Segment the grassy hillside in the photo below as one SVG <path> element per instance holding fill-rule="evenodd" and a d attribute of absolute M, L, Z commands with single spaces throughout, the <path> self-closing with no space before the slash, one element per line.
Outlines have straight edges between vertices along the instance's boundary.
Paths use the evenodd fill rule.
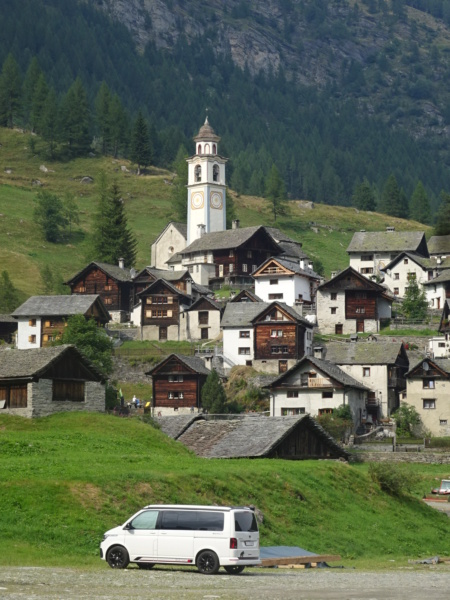
<path fill-rule="evenodd" d="M 79 159 L 69 162 L 50 162 L 44 159 L 43 144 L 35 136 L 35 153 L 30 152 L 30 133 L 0 129 L 0 261 L 2 268 L 8 270 L 13 282 L 26 296 L 43 292 L 40 269 L 47 264 L 66 279 L 87 263 L 92 221 L 96 203 L 96 182 L 102 170 L 111 178 L 117 178 L 124 200 L 130 225 L 138 240 L 138 268 L 150 263 L 150 245 L 166 224 L 175 217 L 170 198 L 171 187 L 169 183 L 172 175 L 166 171 L 150 168 L 147 174 L 138 177 L 132 172 L 133 166 L 127 161 L 108 157 Z M 326 274 L 348 265 L 347 247 L 354 232 L 361 229 L 382 230 L 389 224 L 400 230 L 425 230 L 430 233 L 430 228 L 420 224 L 375 213 L 360 212 L 354 209 L 318 204 L 311 208 L 299 201 L 290 201 L 290 215 L 274 222 L 269 208 L 263 199 L 249 196 L 237 197 L 230 189 L 229 194 L 234 197 L 237 215 L 243 226 L 259 224 L 277 226 L 302 243 L 305 250 L 313 260 L 319 258 L 324 265 Z M 73 237 L 65 244 L 53 244 L 46 242 L 33 220 L 34 198 L 39 187 L 33 184 L 38 179 L 45 189 L 62 196 L 67 192 L 74 194 L 81 212 L 81 222 L 74 232 Z M 94 179 L 94 184 L 82 184 L 81 179 L 88 176 Z M 43 165 L 48 171 L 41 170 Z"/>
<path fill-rule="evenodd" d="M 448 475 L 446 467 L 430 466 L 407 467 L 420 475 L 415 495 L 396 499 L 385 494 L 367 477 L 367 466 L 353 466 L 337 461 L 219 460 L 200 459 L 156 429 L 134 418 L 122 419 L 107 415 L 67 414 L 32 420 L 0 415 L 0 499 L 3 509 L 0 514 L 0 565 L 101 565 L 98 555 L 98 544 L 104 531 L 122 522 L 135 511 L 147 503 L 162 502 L 184 503 L 253 504 L 262 511 L 263 521 L 261 527 L 262 545 L 297 545 L 319 553 L 340 553 L 345 563 L 389 566 L 389 560 L 398 560 L 449 553 L 450 520 L 422 503 L 418 498 L 434 484 L 434 477 Z"/>

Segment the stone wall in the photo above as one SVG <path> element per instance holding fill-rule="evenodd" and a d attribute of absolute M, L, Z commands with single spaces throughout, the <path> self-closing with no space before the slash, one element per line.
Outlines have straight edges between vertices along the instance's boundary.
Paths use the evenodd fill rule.
<path fill-rule="evenodd" d="M 439 464 L 450 464 L 450 453 L 443 453 L 426 451 L 424 452 L 371 452 L 351 453 L 350 455 L 349 462 L 382 462 L 405 463 Z"/>
<path fill-rule="evenodd" d="M 56 402 L 52 401 L 52 380 L 45 380 L 44 379 L 28 384 L 28 414 L 23 416 L 41 417 L 62 412 L 76 412 L 80 411 L 93 412 L 105 412 L 105 385 L 98 382 L 85 382 L 85 402 L 72 402 L 66 401 Z"/>

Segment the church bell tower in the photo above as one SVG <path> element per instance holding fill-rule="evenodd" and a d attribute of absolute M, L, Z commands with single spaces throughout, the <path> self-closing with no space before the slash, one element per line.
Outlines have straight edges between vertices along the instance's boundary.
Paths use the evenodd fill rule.
<path fill-rule="evenodd" d="M 220 138 L 215 133 L 206 116 L 205 122 L 194 139 L 196 146 L 196 151 L 195 155 L 187 159 L 188 165 L 188 180 L 187 241 L 188 245 L 206 233 L 225 231 L 226 227 L 226 196 L 225 165 L 228 160 L 218 155 L 218 145 Z"/>

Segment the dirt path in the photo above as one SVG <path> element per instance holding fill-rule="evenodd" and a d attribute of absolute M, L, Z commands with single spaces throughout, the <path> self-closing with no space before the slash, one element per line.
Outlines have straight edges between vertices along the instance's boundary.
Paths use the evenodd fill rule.
<path fill-rule="evenodd" d="M 247 600 L 393 600 L 441 600 L 447 596 L 450 588 L 450 565 L 422 566 L 419 570 L 408 568 L 378 573 L 341 569 L 310 569 L 306 570 L 250 569 L 238 576 L 231 576 L 222 572 L 215 576 L 200 575 L 194 570 L 174 570 L 158 567 L 150 571 L 140 571 L 134 567 L 120 572 L 103 567 L 97 570 L 0 567 L 0 599 L 5 600 L 122 600 L 126 599 L 141 600 L 149 599 L 174 600 Z"/>

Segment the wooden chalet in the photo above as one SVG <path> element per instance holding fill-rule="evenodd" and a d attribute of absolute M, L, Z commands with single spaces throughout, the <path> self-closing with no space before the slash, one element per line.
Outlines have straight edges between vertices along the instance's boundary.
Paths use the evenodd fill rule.
<path fill-rule="evenodd" d="M 191 297 L 185 294 L 169 282 L 163 279 L 158 279 L 137 295 L 140 301 L 133 311 L 133 321 L 141 327 L 141 339 L 175 340 L 178 341 L 186 339 L 186 327 L 182 317 L 184 310 L 191 305 L 192 301 Z"/>
<path fill-rule="evenodd" d="M 207 415 L 200 415 L 190 420 L 183 420 L 177 428 L 176 423 L 179 417 L 168 417 L 159 419 L 162 431 L 172 436 L 200 456 L 207 458 L 273 458 L 295 460 L 348 458 L 347 452 L 309 415 L 281 417 L 270 417 L 254 414 L 256 415 L 229 415 L 225 416 Z"/>
<path fill-rule="evenodd" d="M 317 290 L 317 317 L 319 329 L 321 333 L 345 334 L 359 332 L 377 332 L 380 328 L 380 320 L 391 318 L 391 308 L 393 300 L 384 287 L 362 275 L 353 268 L 349 267 L 328 281 L 319 286 Z"/>
<path fill-rule="evenodd" d="M 201 406 L 201 390 L 210 371 L 205 366 L 203 361 L 199 358 L 175 354 L 171 354 L 145 374 L 152 377 L 153 392 L 152 407 L 155 416 L 179 414 L 189 414 L 200 411 Z"/>
<path fill-rule="evenodd" d="M 104 412 L 105 408 L 105 379 L 98 369 L 78 351 L 75 346 L 64 345 L 44 348 L 21 350 L 0 350 L 0 414 L 10 414 L 27 417 L 43 417 L 57 412 L 78 411 Z"/>
<path fill-rule="evenodd" d="M 82 315 L 87 319 L 93 318 L 99 326 L 103 326 L 110 321 L 110 316 L 99 294 L 87 295 L 71 295 L 37 296 L 31 297 L 12 313 L 18 324 L 17 347 L 21 349 L 50 346 L 55 340 L 60 339 L 69 317 L 76 315 Z"/>
<path fill-rule="evenodd" d="M 0 314 L 0 340 L 8 344 L 13 342 L 18 326 L 17 321 L 12 315 L 8 314 Z"/>
<path fill-rule="evenodd" d="M 122 262 L 120 266 L 99 262 L 91 262 L 64 284 L 69 286 L 72 294 L 82 295 L 85 294 L 99 294 L 112 317 L 114 321 L 122 322 L 128 318 L 133 298 L 133 289 L 132 272 L 128 269 L 124 269 Z"/>
<path fill-rule="evenodd" d="M 133 277 L 133 305 L 135 305 L 138 300 L 138 295 L 150 285 L 159 279 L 163 279 L 169 282 L 180 291 L 187 295 L 190 295 L 192 278 L 187 269 L 178 271 L 172 270 L 157 269 L 152 267 L 147 266 L 139 272 Z"/>

